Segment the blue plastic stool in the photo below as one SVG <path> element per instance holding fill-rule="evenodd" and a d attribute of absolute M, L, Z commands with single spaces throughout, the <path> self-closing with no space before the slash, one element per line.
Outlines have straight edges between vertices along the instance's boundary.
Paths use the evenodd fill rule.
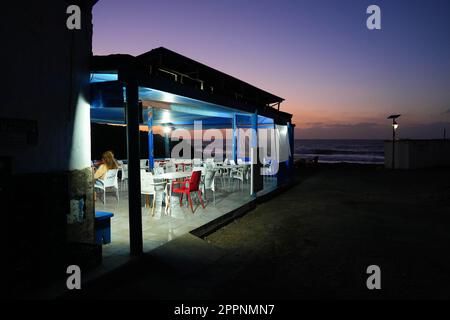
<path fill-rule="evenodd" d="M 107 244 L 111 242 L 111 233 L 110 220 L 114 215 L 110 212 L 96 211 L 95 214 L 95 221 L 94 225 L 95 235 L 95 240 L 96 244 Z"/>

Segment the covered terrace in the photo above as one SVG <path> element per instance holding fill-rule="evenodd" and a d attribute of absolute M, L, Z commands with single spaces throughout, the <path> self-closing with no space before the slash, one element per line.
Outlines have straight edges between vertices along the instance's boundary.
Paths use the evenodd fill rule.
<path fill-rule="evenodd" d="M 116 193 L 106 193 L 106 198 L 97 197 L 96 210 L 113 212 L 115 216 L 111 220 L 112 242 L 103 246 L 104 257 L 111 255 L 137 255 L 144 251 L 150 250 L 176 237 L 205 226 L 246 205 L 260 195 L 274 190 L 289 177 L 288 171 L 292 164 L 293 127 L 291 123 L 291 116 L 278 110 L 282 99 L 251 86 L 241 81 L 163 48 L 159 48 L 136 58 L 126 55 L 95 57 L 91 70 L 91 122 L 113 127 L 122 126 L 126 132 L 126 158 L 121 159 Z M 173 183 L 193 178 L 195 171 L 200 171 L 198 186 L 200 192 L 193 192 L 192 201 L 180 202 L 180 188 Z M 163 137 L 165 154 L 155 154 L 155 136 Z M 234 87 L 241 91 L 233 97 L 223 89 Z M 146 157 L 142 156 L 140 145 L 144 143 L 147 147 Z M 196 74 L 187 71 L 186 66 L 196 69 Z M 218 82 L 222 85 L 222 91 L 216 90 Z M 142 139 L 140 132 L 146 132 L 146 139 Z"/>

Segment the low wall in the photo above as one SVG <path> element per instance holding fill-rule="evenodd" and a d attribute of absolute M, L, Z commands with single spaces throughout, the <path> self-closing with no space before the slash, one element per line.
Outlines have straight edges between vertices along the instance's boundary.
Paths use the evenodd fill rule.
<path fill-rule="evenodd" d="M 413 169 L 450 166 L 450 140 L 439 140 L 399 140 L 395 142 L 395 168 L 402 169 Z M 392 141 L 385 141 L 385 168 L 392 168 Z"/>

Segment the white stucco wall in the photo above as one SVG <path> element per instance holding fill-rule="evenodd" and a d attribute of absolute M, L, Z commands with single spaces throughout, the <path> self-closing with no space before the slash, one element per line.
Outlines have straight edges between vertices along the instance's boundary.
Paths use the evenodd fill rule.
<path fill-rule="evenodd" d="M 395 142 L 395 167 L 401 169 L 415 169 L 433 167 L 439 167 L 450 166 L 450 140 L 400 140 Z M 385 168 L 392 168 L 392 141 L 385 141 Z"/>

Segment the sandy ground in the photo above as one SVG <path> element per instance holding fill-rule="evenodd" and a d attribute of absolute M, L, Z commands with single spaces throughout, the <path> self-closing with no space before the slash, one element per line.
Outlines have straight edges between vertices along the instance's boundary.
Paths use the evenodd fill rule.
<path fill-rule="evenodd" d="M 261 206 L 243 218 L 208 237 L 208 241 L 233 253 L 240 271 L 217 292 L 218 296 L 283 298 L 450 298 L 450 171 L 428 170 L 409 172 L 389 172 L 381 168 L 369 167 L 333 166 L 312 171 L 298 172 L 302 183 L 281 196 Z M 367 291 L 366 282 L 366 267 L 373 264 L 380 266 L 382 291 Z"/>
<path fill-rule="evenodd" d="M 183 274 L 159 264 L 158 260 L 153 257 L 140 266 L 139 270 L 109 279 L 107 287 L 101 286 L 83 292 L 83 297 L 174 299 L 223 299 L 261 298 L 272 299 L 364 298 L 450 298 L 450 170 L 387 171 L 380 167 L 342 166 L 300 168 L 298 172 L 299 184 L 277 197 L 259 206 L 245 216 L 207 237 L 207 241 L 217 259 L 211 256 L 208 263 Z M 371 291 L 366 288 L 366 267 L 374 264 L 381 267 L 381 290 Z M 183 269 L 183 263 L 180 259 L 178 271 Z"/>

